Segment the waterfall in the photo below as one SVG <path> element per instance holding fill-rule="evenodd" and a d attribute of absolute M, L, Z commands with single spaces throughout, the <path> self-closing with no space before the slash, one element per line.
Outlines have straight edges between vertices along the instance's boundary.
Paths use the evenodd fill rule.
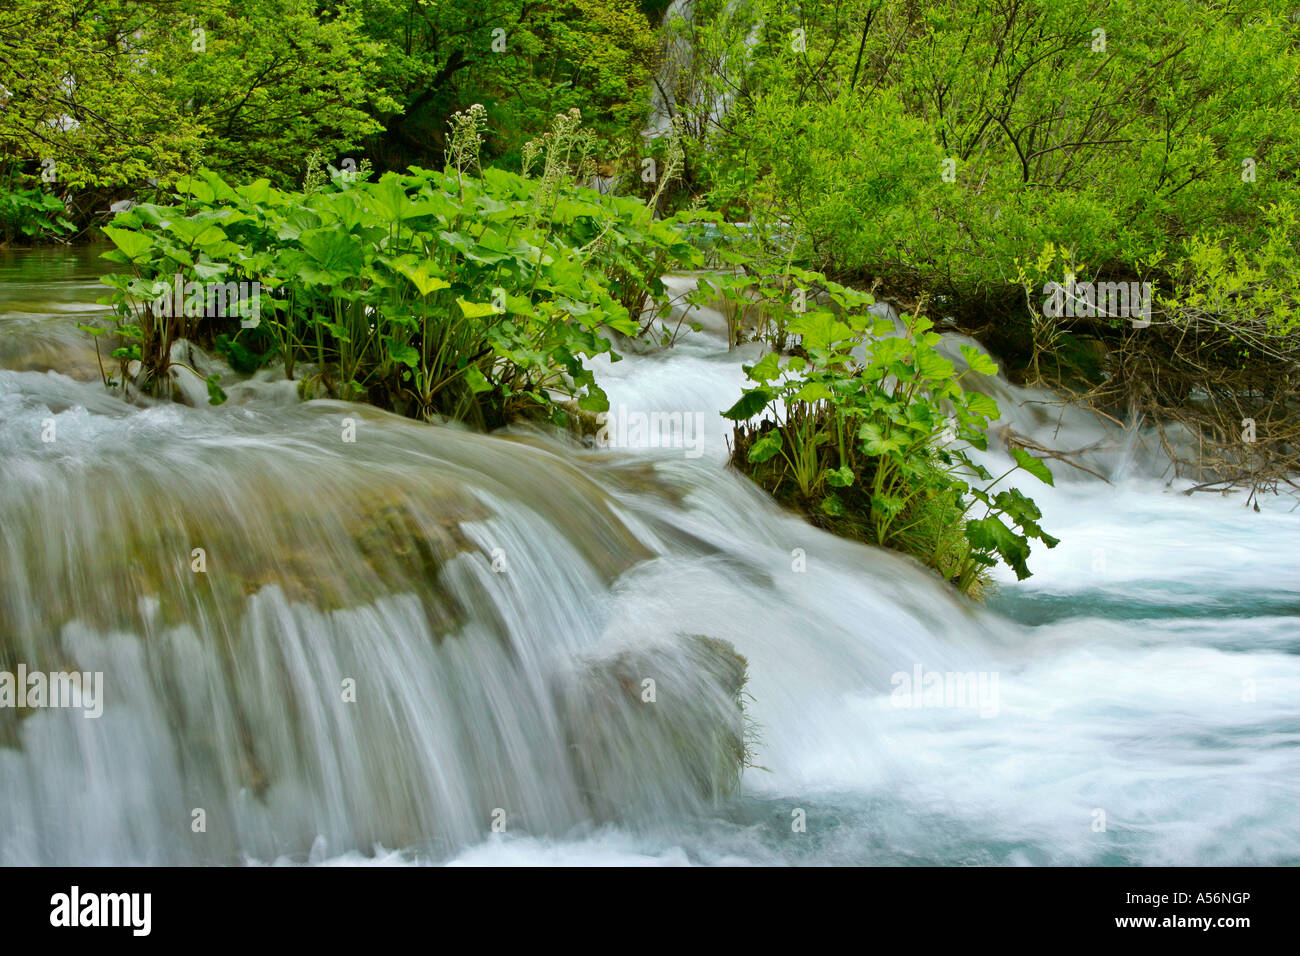
<path fill-rule="evenodd" d="M 737 396 L 748 347 L 729 352 L 710 315 L 676 347 L 596 368 L 616 410 L 703 423 L 704 455 L 671 441 L 597 449 L 559 435 L 520 429 L 486 436 L 334 401 L 290 402 L 275 384 L 254 379 L 222 408 L 128 404 L 105 390 L 79 350 L 60 371 L 42 371 L 88 314 L 93 267 L 69 257 L 50 265 L 20 256 L 0 263 L 0 671 L 103 673 L 103 716 L 68 708 L 0 708 L 0 864 L 315 862 L 767 862 L 1272 863 L 1300 861 L 1296 701 L 1300 588 L 1291 558 L 1300 517 L 1270 502 L 1260 517 L 1228 499 L 1190 498 L 1169 490 L 1129 442 L 1090 460 L 1113 484 L 1085 475 L 1032 491 L 1061 547 L 1033 557 L 1034 579 L 1004 585 L 987 608 L 968 602 L 908 558 L 833 537 L 782 511 L 742 477 L 725 469 L 724 408 Z M 1071 448 L 1103 427 L 1078 418 L 1063 439 L 1036 392 L 992 384 L 1014 430 Z M 971 707 L 951 699 L 951 675 L 973 677 Z M 937 674 L 939 698 L 920 693 Z"/>
<path fill-rule="evenodd" d="M 707 138 L 708 127 L 717 123 L 729 110 L 734 99 L 734 88 L 714 88 L 701 78 L 703 71 L 716 69 L 726 76 L 732 66 L 731 58 L 720 53 L 716 64 L 700 65 L 701 55 L 693 35 L 696 28 L 696 0 L 673 0 L 665 11 L 660 31 L 664 38 L 664 47 L 658 68 L 651 82 L 651 113 L 642 135 L 648 141 L 668 134 L 674 118 L 685 113 L 696 126 L 695 133 L 702 140 Z M 756 43 L 759 35 L 759 24 L 749 22 L 744 4 L 739 0 L 729 0 L 716 19 L 716 24 L 738 31 L 744 29 L 743 47 L 747 49 Z"/>

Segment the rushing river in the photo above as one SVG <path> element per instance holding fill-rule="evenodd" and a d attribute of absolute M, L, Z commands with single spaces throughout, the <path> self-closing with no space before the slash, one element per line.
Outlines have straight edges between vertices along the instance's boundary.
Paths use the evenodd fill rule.
<path fill-rule="evenodd" d="M 319 862 L 365 863 L 1300 864 L 1300 515 L 1291 499 L 1264 500 L 1258 514 L 1233 497 L 1182 494 L 1141 439 L 1048 404 L 1052 396 L 993 383 L 1009 424 L 1051 448 L 1095 447 L 1081 459 L 1110 482 L 1057 463 L 1057 488 L 1029 487 L 1060 547 L 1034 553 L 1028 582 L 1005 577 L 985 607 L 973 605 L 900 556 L 833 538 L 784 513 L 725 465 L 725 428 L 717 412 L 735 401 L 753 345 L 730 354 L 710 319 L 672 348 L 599 367 L 615 412 L 614 448 L 529 431 L 488 437 L 331 401 L 302 402 L 271 372 L 235 389 L 227 406 L 129 405 L 102 387 L 91 340 L 75 325 L 104 319 L 93 251 L 0 254 L 0 670 L 103 672 L 102 717 L 70 709 L 0 709 L 0 864 Z M 663 448 L 635 426 L 653 411 L 683 413 Z M 753 761 L 734 790 L 727 774 L 742 729 Z M 939 694 L 902 697 L 908 681 L 935 676 Z M 749 663 L 740 718 L 737 652 Z"/>

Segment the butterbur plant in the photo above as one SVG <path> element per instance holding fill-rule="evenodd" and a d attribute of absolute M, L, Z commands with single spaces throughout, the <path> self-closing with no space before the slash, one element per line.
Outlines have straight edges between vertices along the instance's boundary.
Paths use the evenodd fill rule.
<path fill-rule="evenodd" d="M 556 114 L 550 130 L 539 139 L 525 145 L 523 156 L 523 173 L 527 177 L 535 164 L 540 163 L 540 176 L 537 182 L 533 222 L 551 217 L 564 187 L 585 181 L 595 170 L 591 155 L 596 143 L 590 131 L 582 128 L 580 111 L 574 107 L 566 114 Z"/>
<path fill-rule="evenodd" d="M 785 288 L 791 278 L 808 289 L 821 288 L 821 303 L 803 311 L 774 312 L 773 323 L 792 344 L 786 351 L 772 351 L 744 371 L 754 384 L 724 416 L 736 422 L 733 462 L 785 503 L 810 514 L 815 522 L 840 533 L 913 555 L 964 592 L 977 591 L 990 567 L 1004 561 L 1021 578 L 1027 577 L 1031 538 L 1053 548 L 1058 542 L 1040 528 L 1037 505 L 1016 488 L 997 489 L 1012 473 L 1022 470 L 1050 484 L 1053 476 L 1043 462 L 1013 447 L 1011 469 L 995 478 L 970 452 L 987 450 L 987 427 L 1000 413 L 994 398 L 962 387 L 967 376 L 996 375 L 997 367 L 987 355 L 972 346 L 960 347 L 968 367 L 961 372 L 936 349 L 942 339 L 922 314 L 903 314 L 899 323 L 870 313 L 871 295 L 835 284 L 816 274 L 793 268 L 788 275 L 758 281 Z M 754 297 L 733 283 L 724 294 Z M 787 298 L 760 294 L 770 306 Z"/>
<path fill-rule="evenodd" d="M 484 138 L 483 134 L 487 124 L 487 110 L 480 104 L 475 103 L 463 112 L 456 112 L 448 123 L 450 129 L 447 148 L 445 152 L 445 168 L 456 172 L 459 184 L 463 184 L 463 179 L 466 172 L 479 167 L 479 158 Z"/>
<path fill-rule="evenodd" d="M 311 174 L 304 193 L 278 191 L 264 180 L 233 188 L 209 170 L 178 181 L 174 206 L 140 204 L 120 215 L 104 231 L 117 248 L 106 255 L 133 270 L 104 279 L 113 289 L 124 363 L 139 359 L 149 382 L 165 382 L 173 343 L 183 337 L 205 345 L 224 340 L 226 351 L 282 360 L 287 378 L 303 368 L 302 393 L 367 401 L 419 419 L 447 417 L 489 429 L 523 416 L 566 422 L 568 403 L 597 413 L 609 407 L 585 360 L 612 349 L 608 334 L 637 335 L 643 310 L 663 292 L 661 272 L 698 266 L 703 261 L 680 220 L 657 220 L 639 199 L 601 195 L 572 181 L 590 149 L 573 116 L 562 117 L 544 151 L 543 176 L 538 180 L 476 165 L 484 115 L 473 108 L 454 121 L 447 170 L 388 173 L 375 182 L 335 183 Z M 177 273 L 187 280 L 254 280 L 267 290 L 257 329 L 243 329 L 233 315 L 161 316 L 149 303 L 156 285 Z"/>

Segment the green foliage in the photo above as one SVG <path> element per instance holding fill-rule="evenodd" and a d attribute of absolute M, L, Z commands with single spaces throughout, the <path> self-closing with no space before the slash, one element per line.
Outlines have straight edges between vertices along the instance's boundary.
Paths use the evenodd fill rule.
<path fill-rule="evenodd" d="M 444 416 L 490 428 L 522 415 L 541 414 L 562 423 L 566 397 L 595 412 L 608 404 L 583 360 L 612 349 L 604 330 L 637 335 L 643 304 L 662 301 L 661 272 L 700 265 L 703 256 L 687 241 L 685 220 L 659 220 L 638 200 L 601 195 L 573 184 L 565 164 L 576 130 L 575 117 L 557 120 L 550 139 L 541 145 L 543 176 L 534 180 L 496 169 L 477 171 L 476 123 L 462 123 L 455 163 L 442 172 L 414 168 L 406 175 L 387 173 L 375 182 L 336 180 L 306 193 L 284 192 L 264 180 L 233 188 L 207 170 L 177 183 L 179 202 L 168 207 L 144 203 L 117 217 L 103 232 L 117 247 L 105 256 L 132 269 L 103 279 L 114 288 L 122 362 L 142 361 L 145 382 L 163 389 L 175 339 L 227 337 L 222 350 L 248 364 L 260 349 L 276 352 L 293 378 L 297 362 L 314 363 L 303 387 L 350 399 L 364 399 L 414 417 Z M 177 274 L 189 283 L 260 283 L 257 328 L 240 330 L 237 314 L 158 307 Z"/>
<path fill-rule="evenodd" d="M 376 77 L 379 50 L 360 35 L 356 14 L 345 11 L 334 17 L 318 17 L 315 0 L 197 0 L 183 5 L 115 0 L 8 0 L 0 10 L 0 153 L 30 160 L 49 160 L 65 189 L 142 189 L 148 180 L 168 180 L 204 161 L 228 174 L 263 176 L 285 186 L 311 150 L 322 146 L 334 153 L 355 146 L 380 127 L 368 112 L 393 108 Z"/>
<path fill-rule="evenodd" d="M 67 234 L 75 230 L 75 225 L 66 218 L 67 209 L 62 200 L 47 190 L 36 188 L 7 188 L 0 184 L 0 244 L 7 244 L 21 237 L 27 240 L 51 238 Z"/>
<path fill-rule="evenodd" d="M 49 162 L 74 202 L 71 217 L 84 226 L 123 196 L 144 200 L 161 181 L 164 192 L 177 177 L 207 167 L 232 182 L 265 178 L 276 188 L 290 188 L 313 152 L 337 169 L 359 153 L 381 170 L 437 165 L 447 148 L 447 119 L 473 102 L 484 104 L 489 121 L 485 152 L 505 165 L 518 166 L 525 143 L 547 131 L 556 115 L 580 108 L 602 144 L 593 162 L 608 176 L 638 147 L 657 42 L 648 16 L 629 0 L 572 0 L 540 5 L 517 0 L 491 0 L 469 5 L 410 0 L 197 0 L 182 6 L 133 0 L 7 0 L 0 13 L 0 153 L 30 163 Z"/>
<path fill-rule="evenodd" d="M 332 157 L 361 147 L 369 137 L 383 130 L 378 117 L 398 107 L 387 91 L 381 71 L 382 49 L 363 34 L 361 13 L 353 4 L 325 14 L 315 0 L 205 0 L 184 11 L 192 20 L 159 26 L 179 32 L 187 44 L 168 65 L 172 78 L 171 97 L 201 130 L 199 161 L 231 180 L 246 181 L 263 176 L 281 188 L 291 186 L 312 150 L 325 149 Z M 197 29 L 203 29 L 202 51 L 197 50 Z M 146 37 L 151 50 L 162 38 Z"/>
<path fill-rule="evenodd" d="M 703 124 L 708 149 L 696 147 L 718 205 L 738 205 L 767 232 L 786 234 L 799 244 L 796 258 L 836 273 L 881 278 L 892 291 L 949 296 L 949 306 L 973 312 L 1024 305 L 1014 277 L 1050 243 L 1070 251 L 1081 278 L 1155 280 L 1167 294 L 1184 278 L 1178 264 L 1211 239 L 1250 252 L 1269 242 L 1268 208 L 1293 198 L 1300 155 L 1297 127 L 1300 24 L 1289 0 L 1251 0 L 1233 5 L 1042 0 L 1006 5 L 949 0 L 920 7 L 902 0 L 812 0 L 794 7 L 776 0 L 755 0 L 743 22 L 715 11 L 712 28 L 733 38 L 731 45 L 715 37 L 701 45 L 730 57 L 699 68 L 700 82 L 717 86 L 694 99 L 703 111 L 725 90 L 735 98 L 726 123 Z M 754 41 L 739 67 L 733 39 L 751 32 Z M 1295 269 L 1285 279 L 1288 296 L 1300 289 Z"/>
<path fill-rule="evenodd" d="M 674 91 L 696 183 L 729 218 L 747 220 L 776 253 L 843 279 L 876 284 L 901 301 L 927 299 L 1003 355 L 1012 376 L 1065 389 L 1117 417 L 1139 409 L 1159 428 L 1175 422 L 1198 435 L 1198 459 L 1178 462 L 1178 473 L 1269 486 L 1294 473 L 1295 374 L 1300 357 L 1300 233 L 1293 222 L 1300 157 L 1300 21 L 1290 0 L 1246 0 L 1242 3 L 1051 0 L 990 4 L 968 0 L 809 0 L 805 2 L 700 0 L 689 33 L 694 51 Z M 1072 277 L 1087 283 L 1151 283 L 1155 308 L 1139 322 L 1090 310 L 1063 317 L 1043 313 L 1040 288 Z M 1245 418 L 1269 423 L 1266 440 L 1246 445 L 1238 437 Z"/>
<path fill-rule="evenodd" d="M 1225 229 L 1211 235 L 1193 237 L 1185 246 L 1185 256 L 1174 266 L 1181 279 L 1176 295 L 1167 296 L 1163 304 L 1169 313 L 1188 321 L 1208 321 L 1242 339 L 1247 350 L 1242 357 L 1249 360 L 1252 347 L 1256 354 L 1290 352 L 1294 358 L 1300 336 L 1300 272 L 1297 268 L 1297 251 L 1300 247 L 1300 221 L 1294 201 L 1284 201 L 1262 210 L 1264 235 L 1251 244 Z"/>
<path fill-rule="evenodd" d="M 1000 414 L 994 399 L 961 386 L 966 375 L 996 375 L 997 367 L 982 351 L 963 345 L 967 368 L 960 373 L 937 349 L 941 339 L 924 316 L 903 315 L 901 328 L 867 310 L 873 298 L 797 268 L 784 274 L 764 277 L 756 294 L 733 286 L 723 290 L 724 296 L 759 298 L 772 313 L 772 325 L 797 343 L 785 354 L 773 351 L 745 371 L 754 384 L 724 416 L 742 424 L 762 414 L 768 421 L 736 427 L 736 462 L 776 495 L 814 511 L 828 527 L 914 555 L 966 592 L 979 583 L 981 572 L 1001 560 L 1027 578 L 1031 538 L 1053 547 L 1057 542 L 1036 524 L 1041 515 L 1032 501 L 1016 489 L 993 490 L 1018 468 L 1050 484 L 1053 478 L 1043 462 L 1015 448 L 1013 469 L 995 479 L 969 450 L 987 448 L 986 428 Z M 781 304 L 802 301 L 815 286 L 823 290 L 822 302 L 803 312 Z"/>
<path fill-rule="evenodd" d="M 485 146 L 487 157 L 503 165 L 518 166 L 524 143 L 546 131 L 556 115 L 577 107 L 603 142 L 627 143 L 644 122 L 650 67 L 658 46 L 649 20 L 631 0 L 566 0 L 541 5 L 520 0 L 484 0 L 474 3 L 432 3 L 412 0 L 336 0 L 323 5 L 329 10 L 356 12 L 363 33 L 380 52 L 379 83 L 393 95 L 393 107 L 375 114 L 387 132 L 368 141 L 366 151 L 380 168 L 400 169 L 413 162 L 425 165 L 444 151 L 446 122 L 453 113 L 477 102 L 486 107 L 491 133 Z"/>

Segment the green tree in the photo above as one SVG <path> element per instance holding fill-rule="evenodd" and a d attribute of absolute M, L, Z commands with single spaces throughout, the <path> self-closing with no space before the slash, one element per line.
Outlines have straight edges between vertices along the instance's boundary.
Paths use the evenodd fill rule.
<path fill-rule="evenodd" d="M 0 149 L 10 159 L 52 170 L 64 188 L 138 189 L 151 179 L 167 179 L 202 162 L 238 176 L 262 175 L 286 184 L 300 175 L 309 151 L 320 146 L 335 152 L 351 148 L 379 127 L 368 111 L 392 107 L 375 81 L 378 46 L 361 38 L 355 18 L 346 12 L 318 17 L 313 0 L 11 0 L 0 11 Z"/>
<path fill-rule="evenodd" d="M 647 80 L 658 44 L 649 19 L 631 0 L 567 0 L 549 5 L 514 0 L 487 0 L 472 4 L 431 0 L 337 0 L 326 9 L 357 12 L 365 35 L 378 43 L 382 51 L 381 83 L 391 92 L 395 103 L 378 117 L 386 130 L 366 144 L 366 153 L 379 169 L 401 169 L 413 162 L 441 161 L 446 144 L 447 122 L 453 113 L 479 102 L 488 109 L 490 130 L 485 158 L 515 167 L 524 143 L 545 132 L 556 115 L 578 107 L 587 125 L 606 141 L 625 139 L 643 124 L 647 106 Z"/>

